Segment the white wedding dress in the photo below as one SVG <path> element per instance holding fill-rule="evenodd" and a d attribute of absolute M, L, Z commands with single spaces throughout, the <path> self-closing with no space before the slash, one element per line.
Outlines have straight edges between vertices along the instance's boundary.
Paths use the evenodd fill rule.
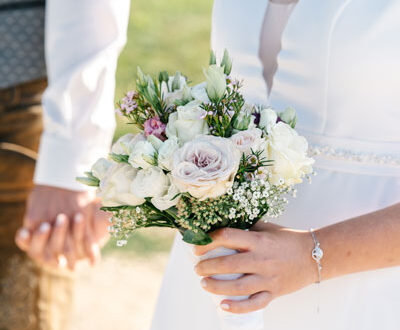
<path fill-rule="evenodd" d="M 274 108 L 282 109 L 291 104 L 298 112 L 298 131 L 309 140 L 311 152 L 317 152 L 315 167 L 317 174 L 312 184 L 304 183 L 298 187 L 298 197 L 290 201 L 286 213 L 275 221 L 281 225 L 301 229 L 317 228 L 380 209 L 400 201 L 400 0 L 300 0 L 296 6 L 270 4 L 266 16 L 267 0 L 215 0 L 213 16 L 212 45 L 219 55 L 227 47 L 235 61 L 232 75 L 244 79 L 246 96 L 253 102 L 270 103 Z M 320 286 L 312 285 L 297 292 L 274 300 L 265 310 L 265 330 L 400 330 L 400 267 L 354 274 L 322 282 Z M 216 308 L 209 295 L 201 287 L 186 249 L 178 235 L 174 244 L 155 312 L 152 330 L 219 330 Z M 274 25 L 274 12 L 283 14 L 292 12 L 282 36 L 282 49 L 277 58 L 278 67 L 269 97 L 264 77 L 274 72 L 275 63 L 262 63 L 259 54 L 261 30 Z M 271 51 L 280 46 L 269 44 Z"/>

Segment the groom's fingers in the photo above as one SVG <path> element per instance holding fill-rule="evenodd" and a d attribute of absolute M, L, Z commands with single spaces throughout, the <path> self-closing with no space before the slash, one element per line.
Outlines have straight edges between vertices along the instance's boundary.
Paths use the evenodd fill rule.
<path fill-rule="evenodd" d="M 16 244 L 21 250 L 26 251 L 28 250 L 31 238 L 31 235 L 28 229 L 23 227 L 18 230 L 15 237 L 15 242 Z"/>
<path fill-rule="evenodd" d="M 48 239 L 50 235 L 50 231 L 51 227 L 49 223 L 45 222 L 43 222 L 40 226 L 38 230 L 35 231 L 32 235 L 32 236 L 29 248 L 28 247 L 27 253 L 29 256 L 37 261 L 42 261 L 44 256 L 44 252 Z"/>
<path fill-rule="evenodd" d="M 258 292 L 262 289 L 260 278 L 258 275 L 245 275 L 240 278 L 236 280 L 219 280 L 208 277 L 202 279 L 201 284 L 204 289 L 212 293 L 220 295 L 235 296 L 241 296 L 254 294 Z"/>
<path fill-rule="evenodd" d="M 252 258 L 252 253 L 244 252 L 228 256 L 219 257 L 208 259 L 203 260 L 198 263 L 195 268 L 196 273 L 201 276 L 210 276 L 220 274 L 251 273 L 257 271 L 257 269 L 254 269 L 254 262 L 249 262 Z"/>
<path fill-rule="evenodd" d="M 252 247 L 253 237 L 254 233 L 246 231 L 240 229 L 228 228 L 223 228 L 210 233 L 210 235 L 213 241 L 207 245 L 198 245 L 194 247 L 194 253 L 197 255 L 202 255 L 218 247 L 223 247 L 232 249 L 237 250 L 242 250 L 247 251 Z"/>
<path fill-rule="evenodd" d="M 64 214 L 59 214 L 56 218 L 55 224 L 51 233 L 47 247 L 47 252 L 48 258 L 54 258 L 56 261 L 59 254 L 62 253 L 65 243 L 68 227 L 68 217 Z"/>
<path fill-rule="evenodd" d="M 92 265 L 95 265 L 100 259 L 100 248 L 98 244 L 95 241 L 91 224 L 89 221 L 85 221 L 86 225 L 85 227 L 84 240 L 86 253 Z"/>
<path fill-rule="evenodd" d="M 223 310 L 233 313 L 241 314 L 242 313 L 247 313 L 259 310 L 265 307 L 270 303 L 273 298 L 269 292 L 263 291 L 255 294 L 251 295 L 249 299 L 239 301 L 229 300 L 223 300 L 220 305 Z"/>
<path fill-rule="evenodd" d="M 84 229 L 85 227 L 83 214 L 82 213 L 78 213 L 74 215 L 73 230 L 72 228 L 73 237 L 74 247 L 78 257 L 83 258 L 85 254 L 85 250 L 83 241 L 84 235 Z"/>

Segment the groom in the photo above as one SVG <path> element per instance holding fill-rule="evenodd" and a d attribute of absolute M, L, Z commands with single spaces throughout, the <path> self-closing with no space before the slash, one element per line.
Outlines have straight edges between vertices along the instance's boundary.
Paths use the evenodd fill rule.
<path fill-rule="evenodd" d="M 94 261 L 99 255 L 98 243 L 104 232 L 104 221 L 95 221 L 94 212 L 97 204 L 93 195 L 75 181 L 75 177 L 102 155 L 107 154 L 107 142 L 111 142 L 114 127 L 113 106 L 114 79 L 117 57 L 125 42 L 130 0 L 83 0 L 77 1 L 45 0 L 5 0 L 0 2 L 0 247 L 0 329 L 18 330 L 27 329 L 61 329 L 65 327 L 72 297 L 72 277 L 70 272 L 45 267 L 66 259 L 71 269 L 78 258 L 89 257 Z M 15 240 L 30 257 L 18 250 L 14 242 L 14 236 L 21 225 Z M 42 133 L 42 116 L 45 128 Z"/>

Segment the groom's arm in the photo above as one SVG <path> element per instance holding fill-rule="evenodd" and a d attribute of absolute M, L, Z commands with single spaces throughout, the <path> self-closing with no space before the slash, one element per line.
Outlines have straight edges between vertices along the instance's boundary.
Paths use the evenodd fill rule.
<path fill-rule="evenodd" d="M 115 125 L 113 106 L 114 101 L 115 75 L 118 56 L 125 42 L 129 11 L 129 0 L 87 0 L 75 1 L 47 0 L 46 5 L 46 20 L 45 37 L 46 61 L 49 85 L 43 97 L 43 106 L 44 126 L 34 178 L 35 186 L 28 203 L 24 224 L 31 232 L 43 222 L 54 223 L 58 214 L 63 213 L 70 219 L 77 213 L 84 215 L 85 222 L 91 221 L 91 209 L 90 204 L 94 204 L 94 196 L 87 191 L 85 187 L 75 181 L 75 177 L 90 169 L 96 159 L 107 154 L 112 138 Z M 43 258 L 45 246 L 46 233 L 42 233 L 43 238 L 35 241 L 40 243 L 29 247 L 28 252 L 34 257 Z M 81 239 L 88 241 L 87 236 Z"/>

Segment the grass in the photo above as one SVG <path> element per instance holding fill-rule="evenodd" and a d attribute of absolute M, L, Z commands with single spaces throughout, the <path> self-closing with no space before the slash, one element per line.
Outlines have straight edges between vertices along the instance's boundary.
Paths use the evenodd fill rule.
<path fill-rule="evenodd" d="M 161 70 L 166 70 L 171 74 L 178 70 L 188 77 L 194 84 L 203 80 L 202 68 L 207 66 L 210 48 L 210 36 L 212 0 L 137 0 L 132 2 L 128 32 L 128 42 L 119 59 L 116 79 L 117 83 L 116 90 L 116 100 L 120 99 L 126 91 L 133 89 L 136 77 L 136 69 L 139 65 L 144 72 L 154 75 Z M 169 251 L 175 231 L 166 229 L 147 229 L 137 231 L 128 242 L 127 246 L 120 248 L 116 247 L 114 240 L 110 240 L 103 250 L 103 254 L 122 253 L 127 256 L 148 256 L 152 254 Z M 133 127 L 124 123 L 121 119 L 117 118 L 118 125 L 115 134 L 115 138 L 132 131 Z"/>
<path fill-rule="evenodd" d="M 210 36 L 212 0 L 138 0 L 132 2 L 127 44 L 119 59 L 117 74 L 116 100 L 120 99 L 126 91 L 134 88 L 137 66 L 141 67 L 144 72 L 153 75 L 157 74 L 160 70 L 166 70 L 172 75 L 177 69 L 190 78 L 194 84 L 203 80 L 202 68 L 207 66 L 210 48 Z M 132 127 L 126 125 L 118 118 L 118 127 L 116 133 L 116 137 L 131 131 Z"/>

